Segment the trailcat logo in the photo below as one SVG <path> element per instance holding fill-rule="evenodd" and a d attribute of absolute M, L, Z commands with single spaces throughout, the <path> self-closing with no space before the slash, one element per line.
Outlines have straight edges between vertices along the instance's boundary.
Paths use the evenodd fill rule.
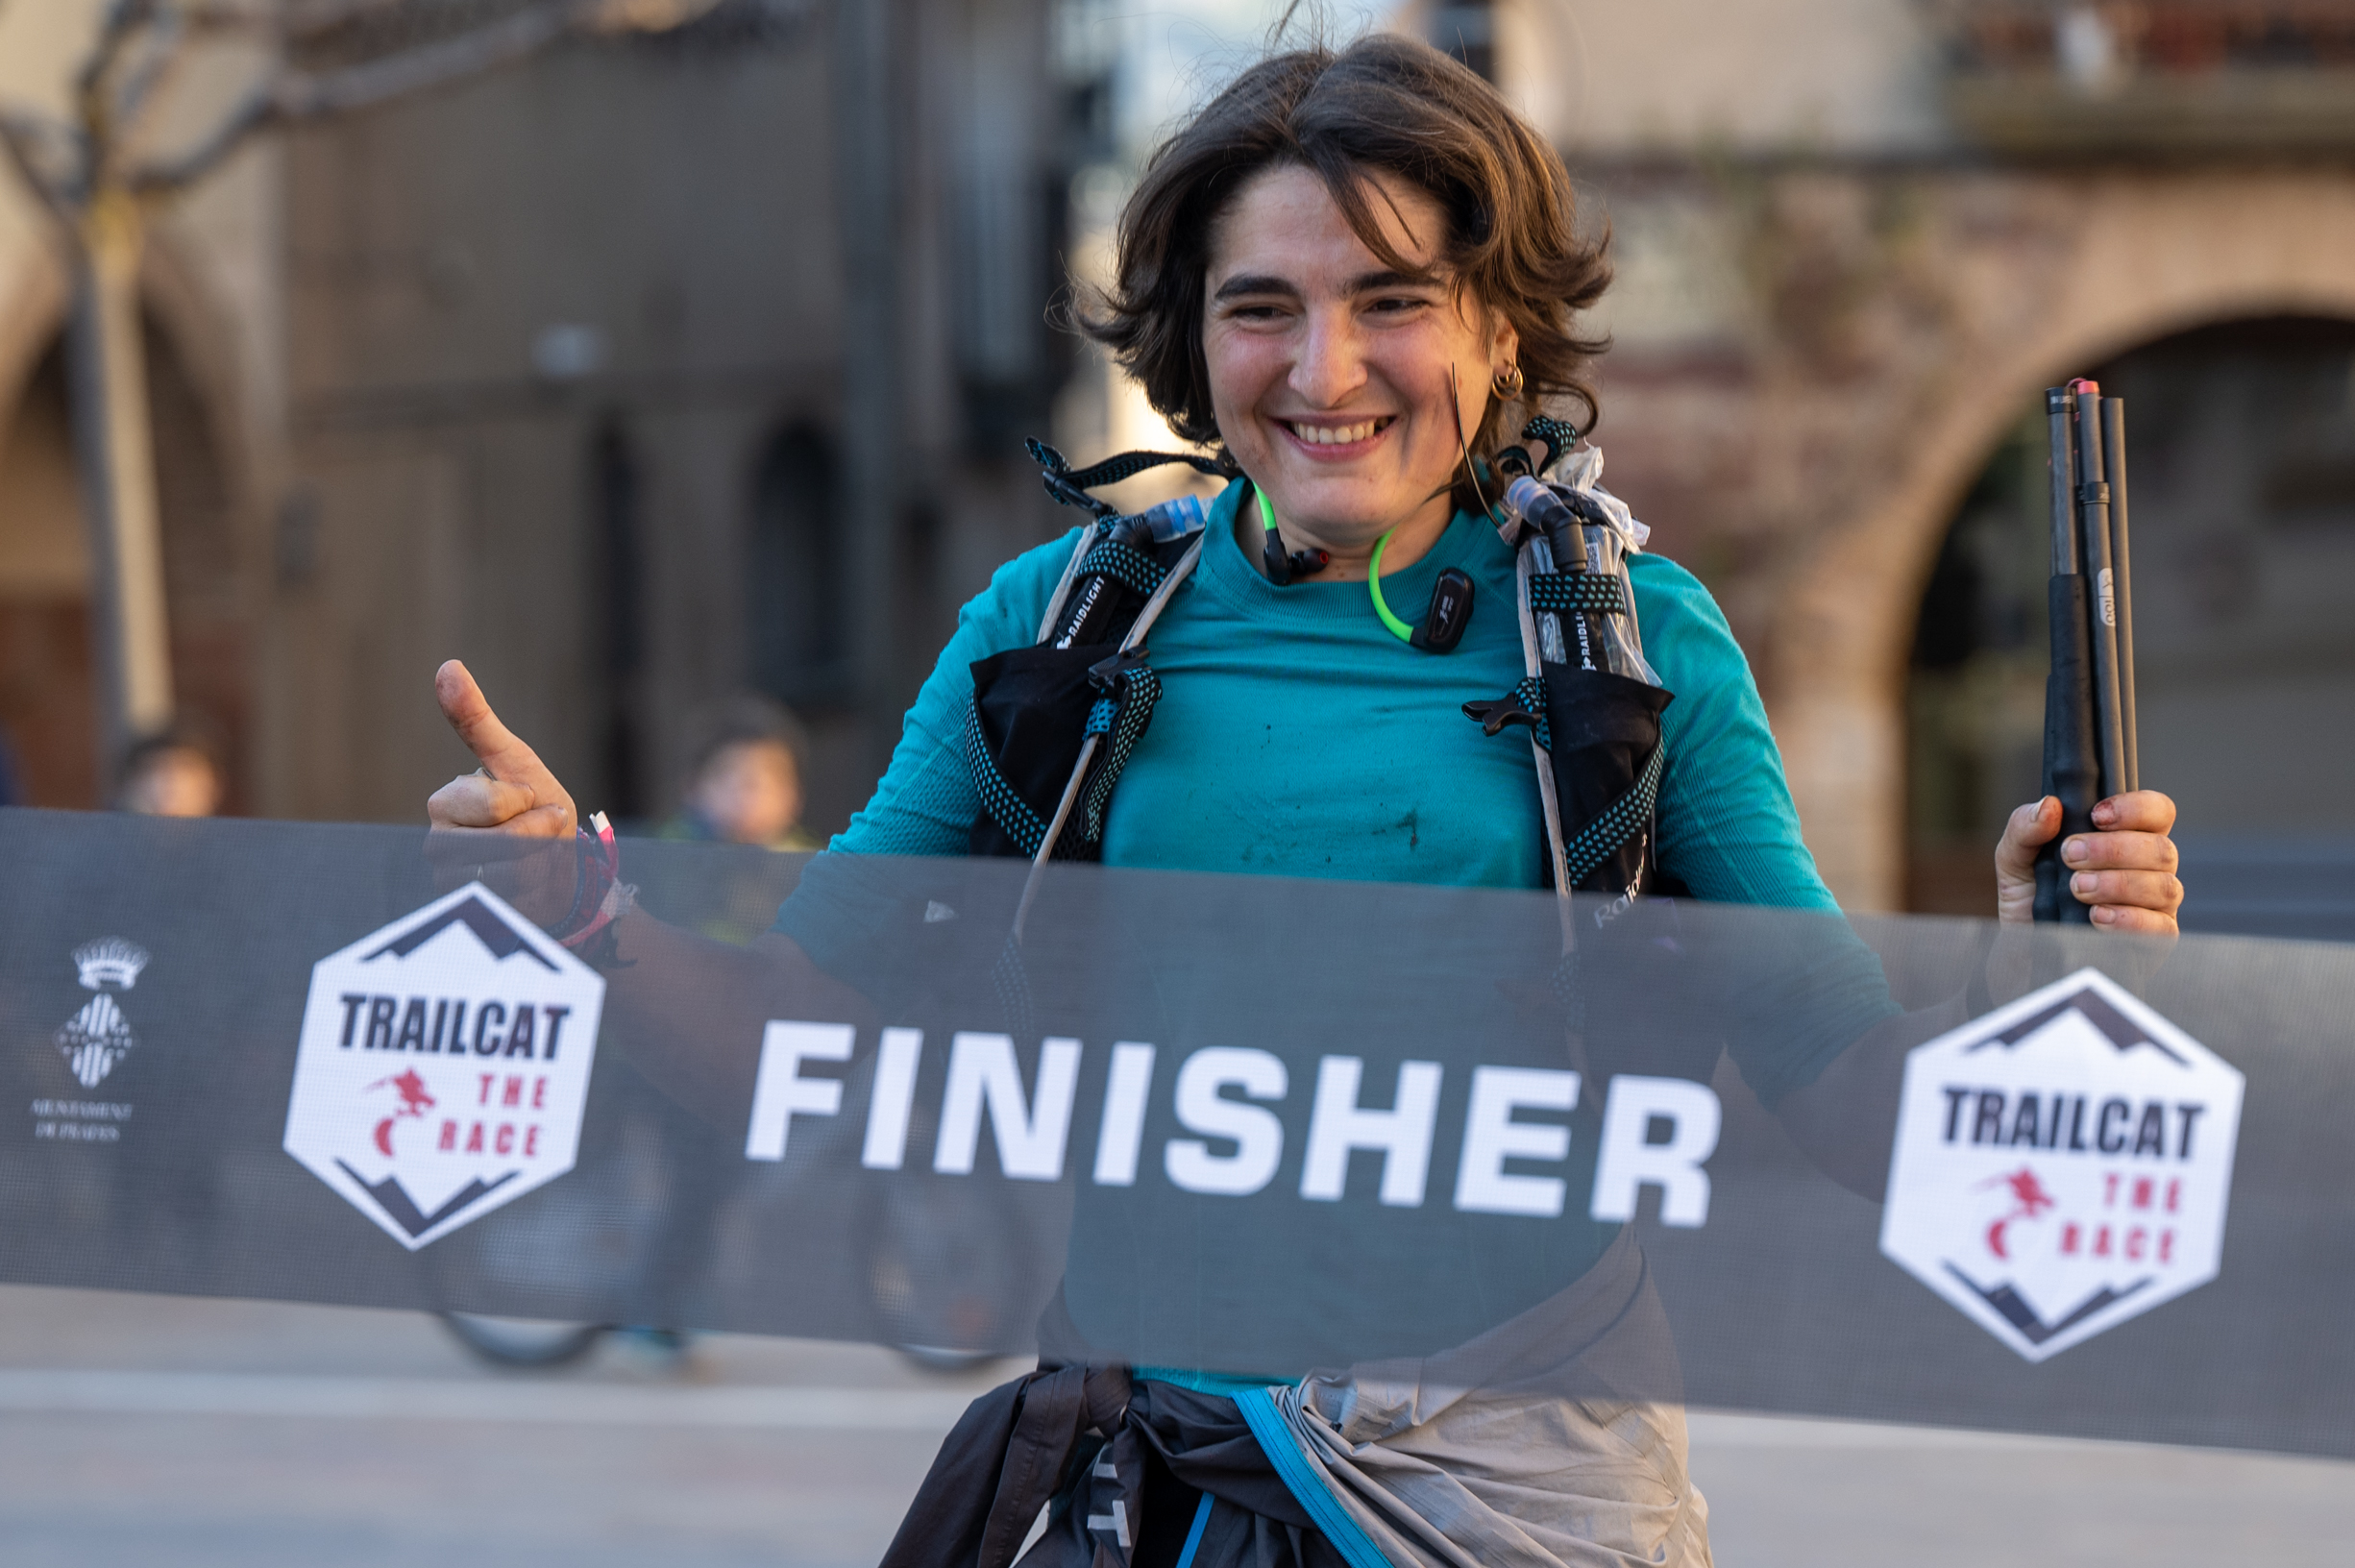
<path fill-rule="evenodd" d="M 412 1251 L 564 1174 L 572 1167 L 591 1076 L 604 981 L 478 882 L 459 890 L 325 958 L 315 966 L 304 1017 L 283 1145 L 284 1150 Z"/>
<path fill-rule="evenodd" d="M 2244 1081 L 2243 1075 L 2099 972 L 2090 968 L 1912 1050 L 1907 1062 L 1881 1233 L 1881 1251 L 2030 1361 L 2039 1361 L 2199 1286 L 2218 1275 Z"/>

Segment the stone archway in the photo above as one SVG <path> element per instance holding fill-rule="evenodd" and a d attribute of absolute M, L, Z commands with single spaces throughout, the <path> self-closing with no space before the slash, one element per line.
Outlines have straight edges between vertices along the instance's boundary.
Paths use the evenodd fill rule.
<path fill-rule="evenodd" d="M 18 385 L 0 431 L 0 747 L 4 747 L 9 804 L 73 808 L 96 805 L 104 793 L 96 759 L 89 623 L 89 558 L 72 450 L 63 355 L 54 334 Z"/>
<path fill-rule="evenodd" d="M 1939 354 L 1905 376 L 1851 395 L 1885 399 L 1899 413 L 1867 421 L 1846 462 L 1875 469 L 1880 483 L 1843 486 L 1851 499 L 1778 576 L 1759 669 L 1803 824 L 1828 881 L 1849 908 L 1899 908 L 1904 871 L 1903 772 L 1905 660 L 1924 586 L 1954 507 L 1995 446 L 2040 388 L 2133 345 L 2209 322 L 2259 315 L 2355 316 L 2355 184 L 2338 173 L 2214 172 L 2068 177 L 1953 177 L 1932 192 L 1933 223 L 1958 237 Z M 1971 244 L 1973 228 L 2006 222 L 2035 226 L 2039 244 Z"/>
<path fill-rule="evenodd" d="M 2355 316 L 2236 318 L 2143 342 L 2089 370 L 2127 404 L 2140 752 L 2143 780 L 2175 798 L 2186 885 L 2185 928 L 2316 935 L 2325 906 L 2338 906 L 2341 931 L 2355 907 L 2340 891 L 2355 827 L 2355 737 L 2342 721 L 2355 710 L 2355 628 L 2344 610 L 2355 590 Z M 1985 849 L 2011 807 L 2036 791 L 2046 671 L 2047 432 L 2032 407 L 2013 429 L 1954 514 L 1926 593 L 1907 673 L 1909 908 L 1927 912 L 1984 913 Z"/>
<path fill-rule="evenodd" d="M 0 321 L 0 723 L 15 743 L 18 803 L 80 809 L 100 805 L 110 792 L 97 761 L 88 618 L 88 552 L 72 449 L 62 341 L 65 287 L 61 270 L 45 255 L 18 282 Z M 175 678 L 182 712 L 224 762 L 226 810 L 247 810 L 253 728 L 254 542 L 250 526 L 258 478 L 231 334 L 221 331 L 185 258 L 166 240 L 151 254 L 144 321 Z"/>

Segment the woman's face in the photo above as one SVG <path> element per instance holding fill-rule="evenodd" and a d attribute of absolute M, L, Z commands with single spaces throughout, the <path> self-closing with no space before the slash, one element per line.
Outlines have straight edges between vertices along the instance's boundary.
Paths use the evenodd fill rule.
<path fill-rule="evenodd" d="M 1453 512 L 1446 496 L 1467 437 L 1484 415 L 1492 378 L 1513 362 L 1518 337 L 1444 274 L 1418 281 L 1386 265 L 1355 233 L 1315 173 L 1297 165 L 1280 165 L 1253 177 L 1223 214 L 1212 236 L 1205 297 L 1204 343 L 1216 423 L 1228 450 L 1272 502 L 1289 543 L 1329 549 L 1339 559 L 1361 558 L 1383 533 L 1407 524 L 1421 538 L 1397 540 L 1385 567 L 1418 556 Z M 1446 219 L 1434 200 L 1408 183 L 1376 174 L 1368 179 L 1373 210 L 1390 246 L 1409 262 L 1427 267 L 1439 256 Z"/>

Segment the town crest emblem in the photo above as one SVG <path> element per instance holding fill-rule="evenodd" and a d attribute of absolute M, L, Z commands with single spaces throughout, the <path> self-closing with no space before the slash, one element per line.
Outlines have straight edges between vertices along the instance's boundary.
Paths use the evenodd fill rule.
<path fill-rule="evenodd" d="M 2218 1275 L 2244 1085 L 2244 1075 L 2100 972 L 2089 968 L 1912 1050 L 1907 1061 L 1879 1244 L 1883 1253 L 2029 1361 L 2040 1361 L 2199 1286 Z"/>
<path fill-rule="evenodd" d="M 54 1040 L 75 1080 L 86 1090 L 96 1089 L 137 1044 L 115 993 L 131 991 L 151 958 L 143 948 L 117 936 L 84 943 L 72 953 L 82 987 L 96 993 L 56 1033 Z"/>
<path fill-rule="evenodd" d="M 288 1153 L 406 1248 L 415 1250 L 564 1174 L 572 1167 L 592 1071 L 604 983 L 601 977 L 478 882 L 456 891 L 317 962 L 306 1005 L 283 1143 Z"/>

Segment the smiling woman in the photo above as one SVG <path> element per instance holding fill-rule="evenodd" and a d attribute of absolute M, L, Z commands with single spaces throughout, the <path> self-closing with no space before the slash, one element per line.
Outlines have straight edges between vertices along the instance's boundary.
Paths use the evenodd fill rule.
<path fill-rule="evenodd" d="M 1458 510 L 1484 513 L 1489 503 L 1467 455 L 1496 449 L 1510 412 L 1555 405 L 1591 426 L 1596 405 L 1582 370 L 1605 345 L 1576 334 L 1577 313 L 1595 304 L 1610 280 L 1605 239 L 1581 236 L 1569 177 L 1553 150 L 1473 72 L 1406 39 L 1374 36 L 1332 56 L 1312 50 L 1276 57 L 1244 73 L 1155 154 L 1122 217 L 1116 281 L 1083 326 L 1117 355 L 1181 437 L 1221 446 L 1269 501 L 1283 536 L 1331 552 L 1334 581 L 1364 577 L 1375 541 L 1399 529 L 1385 558 L 1395 571 L 1418 561 Z"/>
<path fill-rule="evenodd" d="M 1489 389 L 1514 365 L 1519 334 L 1503 315 L 1479 304 L 1434 254 L 1447 225 L 1434 199 L 1391 176 L 1365 177 L 1383 200 L 1367 214 L 1378 227 L 1374 238 L 1405 265 L 1361 270 L 1374 248 L 1357 234 L 1322 182 L 1305 167 L 1282 164 L 1255 175 L 1214 227 L 1202 347 L 1216 423 L 1231 454 L 1256 479 L 1286 543 L 1324 551 L 1334 581 L 1366 577 L 1376 544 L 1385 539 L 1393 569 L 1411 565 L 1428 551 L 1456 510 L 1450 491 L 1472 427 L 1493 423 Z"/>
<path fill-rule="evenodd" d="M 1181 436 L 1214 448 L 1224 494 L 1096 522 L 1007 563 L 960 617 L 871 802 L 806 870 L 770 935 L 749 953 L 704 948 L 620 897 L 608 845 L 582 855 L 597 876 L 532 894 L 578 942 L 594 931 L 621 1034 L 650 1036 L 640 1064 L 684 1098 L 741 1115 L 762 1019 L 675 1041 L 666 1020 L 718 993 L 728 963 L 758 960 L 778 1019 L 861 1017 L 856 1000 L 805 1001 L 912 947 L 919 919 L 869 892 L 852 855 L 1008 854 L 1212 872 L 1606 893 L 1596 906 L 1561 904 L 1564 929 L 1653 893 L 1836 913 L 1805 846 L 1751 670 L 1711 597 L 1598 489 L 1580 316 L 1608 282 L 1602 241 L 1580 237 L 1567 174 L 1551 149 L 1466 67 L 1412 40 L 1379 36 L 1270 57 L 1242 73 L 1153 158 L 1122 221 L 1115 285 L 1085 315 Z M 980 1400 L 947 1443 L 885 1565 L 1003 1565 L 1050 1497 L 1053 1520 L 1025 1568 L 1120 1560 L 1150 1568 L 1456 1562 L 1706 1564 L 1706 1507 L 1686 1473 L 1682 1410 L 1417 1386 L 1414 1417 L 1380 1418 L 1379 1369 L 1321 1374 L 1297 1391 L 1180 1367 L 1096 1367 L 1124 1310 L 1087 1283 L 1117 1274 L 1142 1297 L 1189 1298 L 1199 1283 L 1175 1238 L 1075 1225 L 1073 1249 L 1113 1248 L 1117 1267 L 1073 1266 L 1046 1335 L 1063 1363 Z M 1827 1063 L 1897 1012 L 1877 958 L 1841 926 L 1774 1041 L 1740 1064 L 1760 1098 L 1820 1161 L 1845 1136 Z M 437 677 L 444 712 L 486 766 L 431 801 L 446 854 L 484 859 L 482 832 L 570 838 L 580 830 L 571 796 L 453 662 Z M 2068 856 L 2098 925 L 2167 933 L 2178 899 L 2167 797 L 2144 792 L 2104 803 Z M 1633 1238 L 1602 1222 L 1563 1236 L 1586 1299 L 1625 1304 L 1601 1330 L 1512 1306 L 1533 1356 L 1562 1367 L 1665 1330 Z M 1306 932 L 1267 958 L 1267 977 L 1343 975 L 1380 993 L 1394 955 Z M 1555 555 L 1497 515 L 1501 473 L 1519 470 L 1515 506 L 1588 507 L 1609 523 L 1561 525 Z M 1986 883 L 2028 889 L 2033 847 L 2057 831 L 2057 810 L 2016 813 Z M 1561 787 L 1555 759 L 1615 747 L 1648 762 L 1589 801 Z M 1141 470 L 1136 453 L 1081 471 L 1042 447 L 1050 487 L 1067 500 Z M 1568 652 L 1607 623 L 1656 683 Z M 1189 1130 L 1232 1139 L 1236 1105 L 1210 1084 Z M 1607 532 L 1631 550 L 1623 581 L 1596 538 Z M 1421 632 L 1386 608 L 1432 603 Z M 1548 463 L 1503 443 L 1533 430 Z"/>

